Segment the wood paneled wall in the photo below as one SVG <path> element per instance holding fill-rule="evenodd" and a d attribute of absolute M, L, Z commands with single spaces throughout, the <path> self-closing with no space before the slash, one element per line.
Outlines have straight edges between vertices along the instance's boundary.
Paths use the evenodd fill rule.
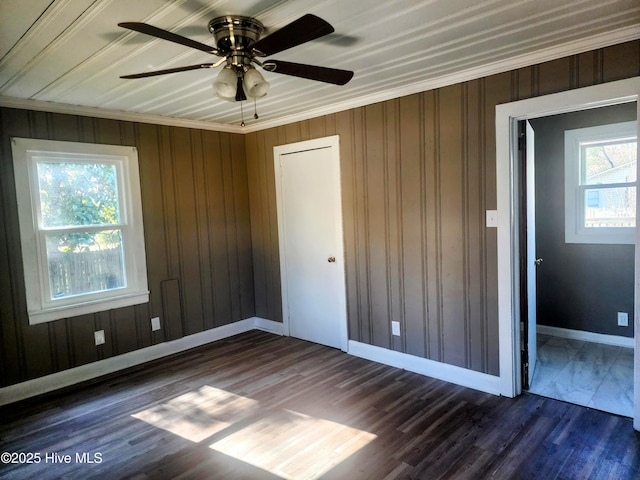
<path fill-rule="evenodd" d="M 495 229 L 484 228 L 484 210 L 496 208 L 495 163 L 495 105 L 506 102 L 640 75 L 640 40 L 509 72 L 251 134 L 241 135 L 1 108 L 2 156 L 0 160 L 0 342 L 0 387 L 191 334 L 255 315 L 277 321 L 282 320 L 273 154 L 273 146 L 336 134 L 340 135 L 349 329 L 350 339 L 498 375 L 497 264 Z M 150 298 L 149 304 L 29 326 L 26 313 L 10 141 L 13 136 L 137 146 L 139 153 Z M 95 347 L 93 332 L 104 328 L 108 343 Z M 160 315 L 163 329 L 152 334 L 149 318 Z M 390 320 L 400 320 L 402 335 L 394 338 L 390 331 Z"/>
<path fill-rule="evenodd" d="M 331 135 L 340 134 L 340 143 L 349 329 L 350 339 L 488 373 L 498 375 L 497 259 L 496 230 L 485 228 L 485 209 L 496 209 L 495 158 L 495 105 L 502 103 L 640 75 L 640 40 L 509 72 L 246 135 L 257 316 L 278 321 L 282 319 L 273 157 L 273 146 Z M 391 336 L 390 321 L 400 321 L 402 336 Z"/>
<path fill-rule="evenodd" d="M 2 157 L 0 161 L 0 313 L 0 386 L 4 386 L 199 332 L 255 315 L 249 201 L 244 139 L 242 135 L 1 108 Z M 30 326 L 27 319 L 10 140 L 11 136 L 135 146 L 138 148 L 141 183 L 150 303 Z M 101 329 L 105 330 L 106 344 L 95 347 L 93 333 Z M 161 317 L 162 330 L 151 333 L 150 317 Z"/>

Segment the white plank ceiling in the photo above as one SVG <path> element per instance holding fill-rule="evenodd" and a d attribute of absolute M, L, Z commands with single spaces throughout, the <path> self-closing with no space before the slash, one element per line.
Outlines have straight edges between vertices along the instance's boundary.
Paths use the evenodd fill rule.
<path fill-rule="evenodd" d="M 196 126 L 231 131 L 249 131 L 320 115 L 478 77 L 629 40 L 640 38 L 640 0 L 173 0 L 1 0 L 0 5 L 0 105 Z M 217 61 L 215 56 L 117 27 L 117 22 L 144 22 L 214 46 L 206 24 L 214 17 L 227 14 L 251 15 L 264 23 L 267 35 L 306 13 L 314 13 L 334 25 L 335 33 L 275 55 L 276 59 L 353 70 L 356 76 L 343 87 L 267 72 L 262 73 L 272 86 L 267 96 L 257 101 L 259 120 L 253 120 L 253 102 L 244 102 L 245 130 L 240 129 L 240 104 L 218 100 L 211 87 L 218 70 L 205 69 L 135 80 L 120 80 L 119 75 Z"/>

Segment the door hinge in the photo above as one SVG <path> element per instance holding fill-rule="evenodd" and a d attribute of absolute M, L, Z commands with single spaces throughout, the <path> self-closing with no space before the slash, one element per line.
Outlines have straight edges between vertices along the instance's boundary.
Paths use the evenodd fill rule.
<path fill-rule="evenodd" d="M 521 133 L 518 138 L 518 149 L 519 151 L 523 151 L 526 147 L 526 135 L 523 133 Z"/>
<path fill-rule="evenodd" d="M 528 352 L 522 349 L 521 353 L 522 375 L 522 385 L 524 389 L 529 389 L 529 383 L 528 379 L 529 375 L 528 370 L 529 372 Z"/>

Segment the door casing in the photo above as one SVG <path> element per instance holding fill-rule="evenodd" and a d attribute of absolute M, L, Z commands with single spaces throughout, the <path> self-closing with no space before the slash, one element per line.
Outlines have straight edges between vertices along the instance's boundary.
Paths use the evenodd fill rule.
<path fill-rule="evenodd" d="M 329 168 L 333 168 L 334 178 L 338 179 L 336 188 L 334 190 L 334 220 L 337 234 L 335 256 L 335 268 L 339 269 L 339 276 L 341 283 L 336 290 L 343 294 L 334 300 L 338 303 L 338 310 L 340 314 L 339 321 L 341 350 L 346 352 L 348 348 L 348 335 L 346 305 L 346 289 L 343 232 L 341 197 L 339 135 L 326 137 L 274 147 L 274 166 L 276 189 L 277 214 L 280 262 L 283 320 L 283 331 L 284 335 L 290 336 L 289 305 L 289 295 L 286 276 L 285 229 L 282 212 L 284 207 L 284 201 L 282 184 L 281 157 L 288 154 L 318 149 L 327 149 L 327 155 L 330 162 Z"/>
<path fill-rule="evenodd" d="M 499 331 L 500 385 L 501 395 L 512 397 L 521 393 L 520 352 L 520 338 L 519 257 L 517 209 L 518 183 L 514 173 L 517 156 L 517 121 L 629 102 L 636 102 L 640 127 L 640 77 L 627 79 L 509 103 L 496 106 L 496 179 L 498 222 L 497 240 L 498 264 L 498 311 Z M 635 248 L 635 291 L 634 324 L 635 345 L 634 352 L 634 428 L 640 431 L 640 248 Z M 640 246 L 640 228 L 636 228 L 636 245 Z M 636 195 L 637 208 L 640 203 L 640 195 Z"/>

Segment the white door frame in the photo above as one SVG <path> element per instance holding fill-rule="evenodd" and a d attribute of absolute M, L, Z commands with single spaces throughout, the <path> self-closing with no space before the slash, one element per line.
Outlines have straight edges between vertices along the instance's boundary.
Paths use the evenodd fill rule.
<path fill-rule="evenodd" d="M 283 205 L 281 161 L 281 156 L 293 153 L 326 148 L 331 162 L 329 167 L 334 170 L 334 176 L 337 180 L 337 187 L 334 191 L 334 216 L 336 224 L 336 250 L 334 255 L 336 259 L 335 268 L 339 268 L 339 277 L 342 283 L 339 289 L 344 294 L 334 300 L 339 303 L 338 308 L 342 315 L 339 321 L 341 351 L 348 351 L 348 337 L 346 303 L 346 289 L 342 217 L 340 167 L 339 142 L 339 135 L 331 136 L 274 147 L 274 165 L 276 189 L 277 215 L 280 261 L 283 321 L 283 334 L 290 337 L 288 289 L 286 275 L 287 271 L 284 238 Z"/>
<path fill-rule="evenodd" d="M 517 145 L 517 122 L 521 120 L 635 101 L 638 109 L 638 125 L 640 129 L 640 77 L 633 78 L 537 97 L 496 106 L 496 178 L 498 221 L 497 242 L 500 387 L 502 395 L 512 397 L 521 393 L 520 369 L 520 331 L 518 278 L 519 274 L 518 228 L 516 204 L 517 200 L 513 194 L 517 187 L 514 175 L 514 164 L 513 145 Z M 640 431 L 640 248 L 635 248 L 635 290 L 634 324 L 635 342 L 634 365 L 634 428 Z M 640 247 L 640 228 L 636 228 L 636 245 Z M 636 195 L 637 204 L 640 204 L 640 195 Z"/>

